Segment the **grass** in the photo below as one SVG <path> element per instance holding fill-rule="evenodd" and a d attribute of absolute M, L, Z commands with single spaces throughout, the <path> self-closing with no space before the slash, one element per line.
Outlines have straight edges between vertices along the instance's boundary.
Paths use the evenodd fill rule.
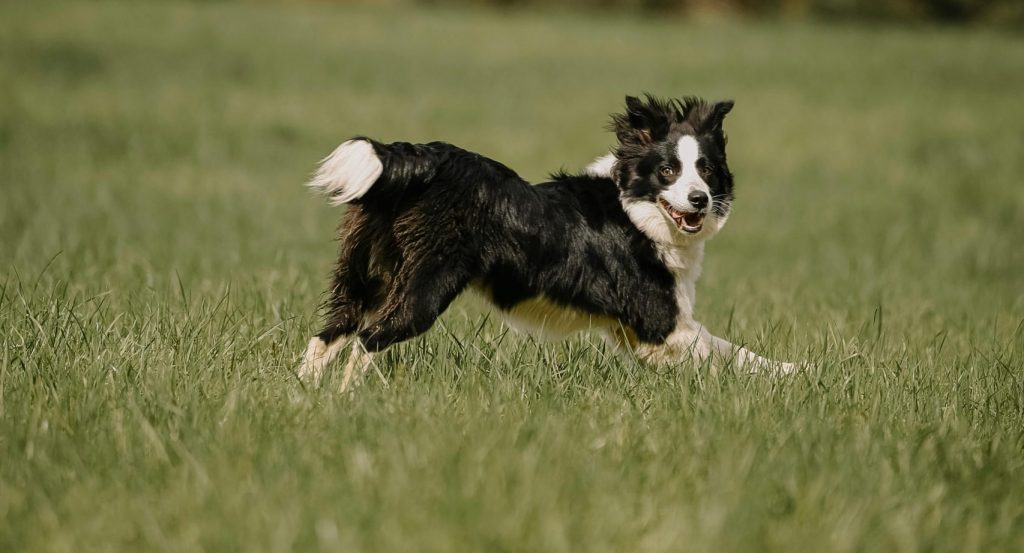
<path fill-rule="evenodd" d="M 1024 161 L 1024 46 L 1019 37 L 980 30 L 689 22 L 582 15 L 373 9 L 313 4 L 23 3 L 0 8 L 0 551 L 1007 551 L 1024 549 Z M 611 144 L 602 126 L 625 92 L 734 97 L 738 106 L 726 121 L 739 198 L 729 226 L 710 246 L 697 314 L 714 331 L 777 358 L 814 360 L 816 370 L 786 379 L 640 365 L 587 336 L 546 344 L 511 332 L 471 302 L 460 302 L 429 334 L 391 350 L 354 398 L 301 387 L 292 374 L 300 351 L 318 322 L 314 311 L 333 257 L 332 231 L 340 215 L 300 188 L 316 160 L 349 134 L 364 133 L 388 140 L 447 140 L 502 160 L 535 181 L 558 167 L 579 168 Z"/>

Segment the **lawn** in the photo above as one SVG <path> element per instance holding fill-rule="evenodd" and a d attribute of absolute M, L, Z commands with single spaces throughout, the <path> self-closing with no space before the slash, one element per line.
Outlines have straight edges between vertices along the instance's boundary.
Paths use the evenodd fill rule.
<path fill-rule="evenodd" d="M 1024 73 L 1024 39 L 985 30 L 650 19 L 617 15 L 370 8 L 309 4 L 7 2 L 0 9 L 0 551 L 590 551 L 597 552 L 888 551 L 983 552 L 1024 550 Z M 316 161 L 351 134 L 410 141 L 446 140 L 501 160 L 533 181 L 561 168 L 578 169 L 612 145 L 604 124 L 628 92 L 736 99 L 726 123 L 738 198 L 729 224 L 709 248 L 696 311 L 712 331 L 775 358 L 813 361 L 811 371 L 781 379 L 689 366 L 653 367 L 614 352 L 593 335 L 546 343 L 512 332 L 473 300 L 461 300 L 428 334 L 389 351 L 353 397 L 304 388 L 293 376 L 300 352 L 319 324 L 316 309 L 337 247 L 332 234 L 341 214 L 301 187 Z"/>

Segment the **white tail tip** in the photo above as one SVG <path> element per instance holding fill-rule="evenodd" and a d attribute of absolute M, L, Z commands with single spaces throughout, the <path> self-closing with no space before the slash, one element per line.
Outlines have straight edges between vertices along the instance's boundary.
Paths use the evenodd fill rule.
<path fill-rule="evenodd" d="M 322 161 L 318 169 L 307 186 L 327 196 L 330 205 L 340 205 L 362 197 L 372 186 L 383 172 L 383 166 L 370 142 L 362 139 L 355 139 L 344 142 Z"/>

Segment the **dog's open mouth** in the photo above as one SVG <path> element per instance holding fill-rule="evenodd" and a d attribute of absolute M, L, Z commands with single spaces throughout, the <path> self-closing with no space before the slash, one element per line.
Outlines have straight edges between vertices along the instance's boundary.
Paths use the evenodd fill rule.
<path fill-rule="evenodd" d="M 677 210 L 665 200 L 659 197 L 658 201 L 661 207 L 675 223 L 680 230 L 689 233 L 696 233 L 701 230 L 705 216 L 704 212 L 685 212 Z"/>

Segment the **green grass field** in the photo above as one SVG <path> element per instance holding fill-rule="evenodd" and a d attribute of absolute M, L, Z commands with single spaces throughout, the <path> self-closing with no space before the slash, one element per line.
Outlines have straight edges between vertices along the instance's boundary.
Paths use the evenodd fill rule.
<path fill-rule="evenodd" d="M 74 3 L 21 2 L 0 8 L 0 551 L 605 551 L 609 552 L 846 551 L 1024 551 L 1024 40 L 994 31 L 655 20 L 599 15 L 357 9 L 325 5 Z M 726 123 L 738 197 L 730 223 L 709 248 L 697 314 L 713 331 L 776 358 L 814 361 L 816 369 L 784 380 L 690 367 L 650 367 L 612 352 L 595 335 L 549 344 L 510 331 L 472 301 L 461 301 L 427 335 L 391 350 L 352 399 L 326 388 L 306 391 L 293 376 L 300 351 L 319 323 L 315 310 L 336 250 L 332 232 L 341 215 L 300 186 L 317 161 L 347 136 L 363 132 L 385 140 L 446 140 L 501 160 L 533 181 L 558 168 L 578 169 L 612 144 L 602 125 L 627 94 L 641 91 L 737 100 Z"/>

